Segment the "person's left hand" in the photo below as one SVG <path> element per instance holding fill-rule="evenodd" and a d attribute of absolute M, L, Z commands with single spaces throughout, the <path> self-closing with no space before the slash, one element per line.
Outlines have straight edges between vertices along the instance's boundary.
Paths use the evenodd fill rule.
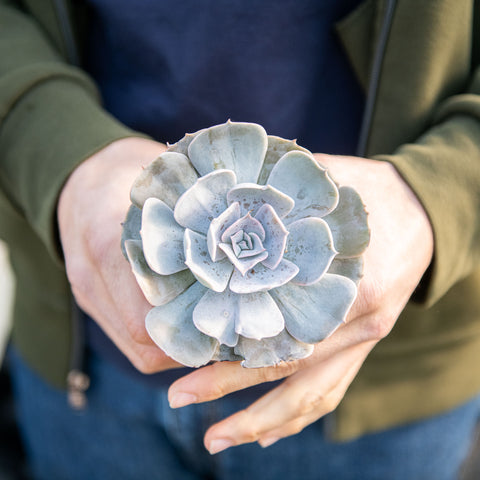
<path fill-rule="evenodd" d="M 313 354 L 305 359 L 281 364 L 277 366 L 254 369 L 242 368 L 238 362 L 219 362 L 202 368 L 176 381 L 169 389 L 169 399 L 172 408 L 213 400 L 256 384 L 286 378 L 282 383 L 247 408 L 210 427 L 205 436 L 205 447 L 213 454 L 233 446 L 255 441 L 265 447 L 284 437 L 298 433 L 305 427 L 336 408 L 369 353 L 376 343 L 388 334 L 430 264 L 433 253 L 433 234 L 428 218 L 417 198 L 390 164 L 360 158 L 316 155 L 317 160 L 332 172 L 332 177 L 341 184 L 354 186 L 360 194 L 369 214 L 369 224 L 371 231 L 371 242 L 365 254 L 365 269 L 356 300 L 344 324 L 333 335 L 316 345 Z"/>

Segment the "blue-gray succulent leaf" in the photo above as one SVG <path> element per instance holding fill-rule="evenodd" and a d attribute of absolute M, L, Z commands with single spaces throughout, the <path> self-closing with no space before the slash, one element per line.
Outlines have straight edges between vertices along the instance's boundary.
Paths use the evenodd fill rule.
<path fill-rule="evenodd" d="M 220 243 L 219 247 L 225 254 L 237 271 L 243 276 L 260 262 L 266 259 L 269 253 L 262 247 L 261 240 L 255 234 L 251 234 L 251 237 L 257 237 L 257 243 L 260 245 L 253 249 L 247 251 L 252 255 L 240 255 L 248 250 L 241 250 L 238 246 L 234 251 L 235 244 Z M 236 252 L 239 248 L 240 250 L 238 254 Z"/>
<path fill-rule="evenodd" d="M 202 176 L 217 169 L 227 169 L 235 172 L 239 183 L 250 182 L 256 183 L 266 154 L 268 141 L 266 132 L 260 125 L 248 123 L 238 123 L 228 122 L 210 128 L 200 133 L 193 139 L 188 148 L 188 157 L 195 168 Z"/>
<path fill-rule="evenodd" d="M 230 347 L 226 345 L 219 344 L 217 349 L 212 358 L 212 361 L 239 361 L 243 360 L 243 357 L 236 355 L 234 351 L 234 347 Z"/>
<path fill-rule="evenodd" d="M 311 153 L 306 149 L 298 145 L 295 140 L 289 140 L 276 136 L 268 135 L 268 144 L 267 151 L 257 183 L 261 185 L 266 184 L 271 171 L 274 166 L 283 155 L 291 151 L 300 151 L 311 155 Z"/>
<path fill-rule="evenodd" d="M 125 242 L 128 240 L 141 240 L 141 235 L 140 235 L 142 216 L 142 210 L 134 205 L 131 204 L 127 213 L 125 221 L 122 224 L 121 249 L 124 256 L 128 261 L 127 253 L 125 247 Z"/>
<path fill-rule="evenodd" d="M 145 258 L 151 269 L 157 273 L 164 275 L 172 274 L 180 271 L 186 269 L 183 244 L 184 230 L 174 219 L 173 211 L 162 201 L 156 198 L 152 197 L 145 202 L 142 212 L 142 220 L 141 235 Z"/>
<path fill-rule="evenodd" d="M 268 253 L 268 257 L 261 263 L 269 269 L 276 269 L 283 258 L 289 233 L 280 218 L 275 209 L 270 204 L 264 204 L 258 211 L 255 217 L 263 226 L 265 233 L 265 237 L 263 244 Z"/>
<path fill-rule="evenodd" d="M 259 341 L 243 337 L 240 337 L 238 344 L 234 349 L 235 353 L 245 359 L 241 364 L 244 368 L 257 368 L 277 365 L 283 362 L 291 361 L 305 358 L 311 355 L 314 349 L 313 345 L 307 344 L 294 339 L 284 328 L 277 336 L 273 337 L 265 338 Z"/>
<path fill-rule="evenodd" d="M 248 233 L 239 231 L 235 237 L 237 237 L 233 242 L 233 235 L 232 238 L 232 245 L 238 258 L 246 258 L 250 257 L 255 256 L 266 251 L 262 241 L 258 235 L 254 232 Z M 240 239 L 239 237 L 242 232 L 243 234 Z"/>
<path fill-rule="evenodd" d="M 288 226 L 289 234 L 286 247 L 285 258 L 291 261 L 299 268 L 299 272 L 292 282 L 298 285 L 309 285 L 317 282 L 328 269 L 337 252 L 335 251 L 332 236 L 330 230 L 327 224 L 323 219 L 316 217 L 309 217 L 295 221 Z"/>
<path fill-rule="evenodd" d="M 328 224 L 332 232 L 335 248 L 339 253 L 339 257 L 355 257 L 361 255 L 366 249 L 370 240 L 370 231 L 368 225 L 368 216 L 363 203 L 359 195 L 353 188 L 346 186 L 342 186 L 339 190 L 339 201 L 338 205 L 329 215 L 324 218 Z"/>
<path fill-rule="evenodd" d="M 228 290 L 218 293 L 208 290 L 193 310 L 193 321 L 198 329 L 209 336 L 216 338 L 220 343 L 232 347 L 236 345 L 240 336 L 251 338 L 260 339 L 277 335 L 284 327 L 283 317 L 278 307 L 268 293 L 263 292 L 245 295 L 238 295 Z"/>
<path fill-rule="evenodd" d="M 240 207 L 238 202 L 232 204 L 223 212 L 211 221 L 207 234 L 207 243 L 208 251 L 212 260 L 216 262 L 226 257 L 224 253 L 218 246 L 221 241 L 222 235 L 226 229 L 240 218 Z"/>
<path fill-rule="evenodd" d="M 141 209 L 147 198 L 154 197 L 159 199 L 166 203 L 172 209 L 176 202 L 181 195 L 196 182 L 198 177 L 188 158 L 184 155 L 180 153 L 172 152 L 167 151 L 147 166 L 134 182 L 130 194 L 132 203 Z"/>
<path fill-rule="evenodd" d="M 237 185 L 230 190 L 227 195 L 227 201 L 230 205 L 234 202 L 238 202 L 241 208 L 243 214 L 249 213 L 255 217 L 258 211 L 263 205 L 268 204 L 272 206 L 280 218 L 285 216 L 294 208 L 294 201 L 287 195 L 270 185 L 260 185 L 243 183 Z"/>
<path fill-rule="evenodd" d="M 215 262 L 211 259 L 208 251 L 207 238 L 203 235 L 186 228 L 184 236 L 184 243 L 185 263 L 196 278 L 201 283 L 206 287 L 217 292 L 223 292 L 227 286 L 234 268 L 230 261 L 226 258 L 222 260 Z"/>
<path fill-rule="evenodd" d="M 262 242 L 265 238 L 265 231 L 261 223 L 256 219 L 251 216 L 250 213 L 248 213 L 233 223 L 227 228 L 226 228 L 221 237 L 221 241 L 225 243 L 230 241 L 232 235 L 236 234 L 240 230 L 247 233 L 254 233 L 258 235 Z"/>
<path fill-rule="evenodd" d="M 229 288 L 234 292 L 240 294 L 246 294 L 269 290 L 278 287 L 287 283 L 296 276 L 299 270 L 298 267 L 288 260 L 282 259 L 276 269 L 270 269 L 259 263 L 254 267 L 243 275 L 237 270 L 234 271 L 229 284 Z"/>
<path fill-rule="evenodd" d="M 292 151 L 285 154 L 276 164 L 273 168 L 268 179 L 268 183 L 293 199 L 296 204 L 293 209 L 283 220 L 286 225 L 296 220 L 307 217 L 323 217 L 332 211 L 338 203 L 338 189 L 327 173 L 315 160 L 312 156 L 300 151 Z"/>
<path fill-rule="evenodd" d="M 191 367 L 199 367 L 208 363 L 218 349 L 218 341 L 199 331 L 195 326 L 192 319 L 193 309 L 200 299 L 206 292 L 206 288 L 196 281 L 192 286 L 166 305 L 155 307 L 147 314 L 145 322 L 147 331 L 154 342 L 169 356 L 181 364 Z"/>
<path fill-rule="evenodd" d="M 357 289 L 353 281 L 345 277 L 327 273 L 317 283 L 307 286 L 300 286 L 290 283 L 269 292 L 284 315 L 286 330 L 297 340 L 307 343 L 318 343 L 333 333 L 344 321 L 348 312 L 356 297 Z"/>
<path fill-rule="evenodd" d="M 266 292 L 257 292 L 243 295 L 236 295 L 238 304 L 235 322 L 235 330 L 241 337 L 259 340 L 278 335 L 284 328 L 284 320 L 281 312 L 271 296 Z"/>
<path fill-rule="evenodd" d="M 193 310 L 193 321 L 195 325 L 200 331 L 209 336 L 215 338 L 222 344 L 232 347 L 236 345 L 238 341 L 238 335 L 235 331 L 235 324 L 238 313 L 238 303 L 237 296 L 228 290 L 218 293 L 208 289 Z"/>
<path fill-rule="evenodd" d="M 146 299 L 151 305 L 156 306 L 163 305 L 171 301 L 195 282 L 195 278 L 188 269 L 169 275 L 159 275 L 150 269 L 144 257 L 141 240 L 126 240 L 125 247 L 130 264 L 138 284 Z"/>
<path fill-rule="evenodd" d="M 358 287 L 358 285 L 363 277 L 364 267 L 364 259 L 362 255 L 357 257 L 343 258 L 335 257 L 330 266 L 328 270 L 328 273 L 336 274 L 344 276 L 352 280 Z"/>
<path fill-rule="evenodd" d="M 226 196 L 228 191 L 235 185 L 236 181 L 234 172 L 230 170 L 217 170 L 198 179 L 195 184 L 182 195 L 178 200 L 174 210 L 174 216 L 176 221 L 182 226 L 206 235 L 212 220 L 220 215 L 227 207 Z"/>
<path fill-rule="evenodd" d="M 168 144 L 167 142 L 168 151 L 177 152 L 182 154 L 188 157 L 188 148 L 190 144 L 196 136 L 207 129 L 202 129 L 198 131 L 193 133 L 188 133 L 174 144 Z"/>

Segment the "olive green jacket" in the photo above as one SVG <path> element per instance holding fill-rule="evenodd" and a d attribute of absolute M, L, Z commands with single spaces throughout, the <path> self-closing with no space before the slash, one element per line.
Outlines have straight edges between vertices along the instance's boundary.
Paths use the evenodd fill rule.
<path fill-rule="evenodd" d="M 480 63 L 480 5 L 473 0 L 398 0 L 395 4 L 386 0 L 366 0 L 336 27 L 356 75 L 368 96 L 360 154 L 393 163 L 418 196 L 430 218 L 435 233 L 435 257 L 415 302 L 410 302 L 391 334 L 373 350 L 332 418 L 332 433 L 338 440 L 436 414 L 461 403 L 480 391 L 480 71 L 473 68 Z M 68 373 L 72 342 L 70 295 L 56 229 L 56 203 L 61 187 L 75 166 L 112 141 L 134 134 L 103 111 L 94 83 L 74 65 L 81 26 L 81 12 L 71 10 L 82 2 L 46 0 L 0 0 L 0 236 L 9 242 L 12 262 L 17 278 L 17 293 L 14 310 L 14 342 L 32 367 L 54 385 L 63 387 Z M 71 32 L 67 17 L 76 18 Z"/>

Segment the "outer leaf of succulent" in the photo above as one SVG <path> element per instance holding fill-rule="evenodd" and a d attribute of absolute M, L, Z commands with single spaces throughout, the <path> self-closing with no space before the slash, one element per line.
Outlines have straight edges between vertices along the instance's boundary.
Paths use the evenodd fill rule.
<path fill-rule="evenodd" d="M 308 151 L 294 142 L 267 135 L 263 128 L 257 124 L 227 122 L 186 136 L 163 154 L 142 172 L 132 187 L 131 196 L 133 204 L 125 221 L 122 238 L 122 248 L 147 299 L 154 307 L 146 317 L 146 328 L 153 340 L 172 358 L 188 366 L 197 367 L 214 360 L 243 360 L 242 365 L 255 368 L 306 357 L 313 351 L 313 345 L 330 335 L 343 321 L 354 300 L 363 269 L 362 254 L 369 242 L 367 215 L 359 195 L 349 187 L 338 187 Z"/>

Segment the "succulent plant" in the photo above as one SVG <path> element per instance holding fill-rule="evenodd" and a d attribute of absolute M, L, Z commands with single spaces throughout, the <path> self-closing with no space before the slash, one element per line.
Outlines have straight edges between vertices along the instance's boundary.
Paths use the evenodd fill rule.
<path fill-rule="evenodd" d="M 268 135 L 258 124 L 226 122 L 184 137 L 143 170 L 132 186 L 130 208 L 123 228 L 122 247 L 140 287 L 152 308 L 146 318 L 146 328 L 155 343 L 171 357 L 184 365 L 197 367 L 214 360 L 241 360 L 244 367 L 261 367 L 306 357 L 312 353 L 314 344 L 329 336 L 343 321 L 355 298 L 363 267 L 362 254 L 369 242 L 367 215 L 359 195 L 351 187 L 338 187 L 326 170 L 317 163 L 310 152 L 291 141 Z"/>

